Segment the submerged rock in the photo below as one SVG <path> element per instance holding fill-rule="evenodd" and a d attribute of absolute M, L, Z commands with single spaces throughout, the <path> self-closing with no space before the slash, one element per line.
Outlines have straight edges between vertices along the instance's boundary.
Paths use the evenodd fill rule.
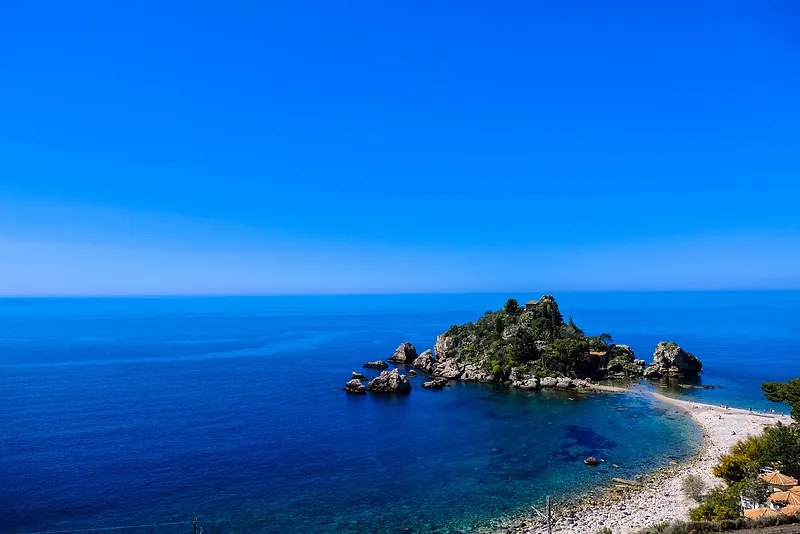
<path fill-rule="evenodd" d="M 364 363 L 363 366 L 364 368 L 385 369 L 389 367 L 388 363 L 380 360 L 378 361 Z"/>
<path fill-rule="evenodd" d="M 584 460 L 584 464 L 592 466 L 597 466 L 598 464 L 598 460 L 594 457 L 589 457 Z"/>
<path fill-rule="evenodd" d="M 417 375 L 416 371 L 413 370 L 413 369 L 408 371 L 408 377 L 411 378 L 415 378 Z"/>
<path fill-rule="evenodd" d="M 418 357 L 415 347 L 410 342 L 405 342 L 400 344 L 392 355 L 388 359 L 389 362 L 403 364 L 411 365 L 414 360 Z"/>
<path fill-rule="evenodd" d="M 695 376 L 702 371 L 702 363 L 692 354 L 685 351 L 675 343 L 671 342 L 660 342 L 655 349 L 653 356 L 653 361 L 644 372 L 644 376 L 653 378 L 666 377 Z"/>
<path fill-rule="evenodd" d="M 441 389 L 448 384 L 448 380 L 443 378 L 436 378 L 430 381 L 424 382 L 420 385 L 424 388 L 435 389 Z"/>
<path fill-rule="evenodd" d="M 347 382 L 345 387 L 345 391 L 349 393 L 366 393 L 366 388 L 360 380 L 356 378 L 354 378 Z"/>
<path fill-rule="evenodd" d="M 429 348 L 416 358 L 412 363 L 415 368 L 419 369 L 428 373 L 432 373 L 437 363 L 432 351 Z"/>
<path fill-rule="evenodd" d="M 380 375 L 372 380 L 366 387 L 369 391 L 377 393 L 407 393 L 411 391 L 412 387 L 407 376 L 399 373 L 396 368 L 391 371 L 382 371 Z"/>

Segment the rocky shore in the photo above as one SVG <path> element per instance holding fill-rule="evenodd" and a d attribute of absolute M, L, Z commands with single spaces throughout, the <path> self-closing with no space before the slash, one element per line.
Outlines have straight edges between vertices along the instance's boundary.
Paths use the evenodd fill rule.
<path fill-rule="evenodd" d="M 647 526 L 667 521 L 688 518 L 688 510 L 697 504 L 685 496 L 681 488 L 682 479 L 689 474 L 698 475 L 710 486 L 723 484 L 721 480 L 712 475 L 711 468 L 721 455 L 726 454 L 734 443 L 751 435 L 760 434 L 765 427 L 781 422 L 785 424 L 792 423 L 790 417 L 726 408 L 671 398 L 660 394 L 622 390 L 632 394 L 650 394 L 673 406 L 675 410 L 690 415 L 703 430 L 704 440 L 699 452 L 694 459 L 684 464 L 674 465 L 643 477 L 638 481 L 641 485 L 631 485 L 600 499 L 581 503 L 570 509 L 556 509 L 556 520 L 552 532 L 567 534 L 592 534 L 602 527 L 607 527 L 615 534 L 632 534 Z M 501 534 L 545 534 L 547 530 L 534 513 L 502 521 L 481 531 Z"/>

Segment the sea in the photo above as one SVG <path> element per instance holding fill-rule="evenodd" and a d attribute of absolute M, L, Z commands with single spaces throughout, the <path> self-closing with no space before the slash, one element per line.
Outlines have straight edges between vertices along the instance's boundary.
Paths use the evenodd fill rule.
<path fill-rule="evenodd" d="M 424 533 L 471 532 L 533 507 L 541 510 L 548 495 L 555 509 L 604 491 L 611 477 L 630 478 L 694 456 L 702 434 L 685 414 L 644 394 L 588 394 L 514 391 L 490 385 L 458 383 L 439 391 L 420 388 L 423 375 L 412 380 L 413 391 L 406 396 L 348 395 L 341 390 L 354 370 L 373 376 L 378 372 L 361 368 L 364 361 L 387 358 L 399 343 L 410 340 L 421 353 L 450 325 L 469 321 L 513 297 L 523 302 L 542 293 L 506 294 L 378 295 L 338 296 L 0 299 L 0 532 L 14 534 L 52 532 L 191 533 Z M 763 399 L 760 383 L 800 377 L 800 292 L 771 292 L 555 293 L 562 312 L 589 334 L 608 333 L 648 362 L 658 341 L 674 341 L 703 360 L 704 373 L 678 388 L 640 381 L 634 391 L 654 390 L 687 399 L 742 408 L 786 410 Z M 592 455 L 602 461 L 598 467 L 585 466 L 583 460 Z"/>

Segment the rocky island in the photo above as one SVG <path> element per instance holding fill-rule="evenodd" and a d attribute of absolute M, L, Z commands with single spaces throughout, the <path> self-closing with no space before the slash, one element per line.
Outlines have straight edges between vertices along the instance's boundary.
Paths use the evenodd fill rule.
<path fill-rule="evenodd" d="M 429 349 L 418 355 L 415 347 L 409 342 L 402 342 L 387 360 L 401 366 L 410 366 L 434 379 L 423 383 L 422 387 L 436 389 L 446 386 L 449 380 L 471 381 L 503 384 L 516 388 L 532 390 L 544 389 L 603 388 L 593 385 L 593 380 L 646 377 L 651 378 L 694 376 L 702 371 L 702 362 L 673 342 L 662 342 L 656 347 L 651 365 L 646 366 L 645 360 L 637 359 L 629 345 L 615 344 L 609 333 L 589 337 L 575 323 L 570 316 L 566 322 L 553 295 L 545 295 L 522 306 L 514 299 L 509 299 L 501 310 L 487 312 L 475 322 L 452 326 L 437 337 L 433 351 Z M 412 388 L 407 378 L 417 376 L 412 369 L 407 377 L 395 369 L 390 373 L 385 371 L 366 386 L 354 375 L 344 390 L 355 393 L 367 391 L 407 393 Z M 363 367 L 383 370 L 389 366 L 384 360 L 365 363 Z"/>
<path fill-rule="evenodd" d="M 497 382 L 524 389 L 587 387 L 594 380 L 614 378 L 657 377 L 673 377 L 697 375 L 703 368 L 698 359 L 675 344 L 662 342 L 657 346 L 652 363 L 645 368 L 645 360 L 637 359 L 629 346 L 614 343 L 611 335 L 588 336 L 575 323 L 571 317 L 565 321 L 553 296 L 545 295 L 538 300 L 530 301 L 522 308 L 515 299 L 509 299 L 501 310 L 487 312 L 475 322 L 452 326 L 448 331 L 438 336 L 434 348 L 435 356 L 429 349 L 412 362 L 413 366 L 435 377 L 468 381 Z"/>

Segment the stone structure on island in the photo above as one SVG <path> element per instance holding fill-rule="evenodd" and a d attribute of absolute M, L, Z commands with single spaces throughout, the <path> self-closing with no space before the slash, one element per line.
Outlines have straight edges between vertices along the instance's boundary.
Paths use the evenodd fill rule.
<path fill-rule="evenodd" d="M 399 373 L 399 370 L 396 368 L 390 371 L 382 371 L 380 375 L 369 382 L 365 389 L 374 393 L 407 393 L 411 391 L 412 387 L 410 382 L 407 376 Z"/>
<path fill-rule="evenodd" d="M 682 348 L 673 342 L 660 342 L 657 346 L 653 355 L 653 361 L 644 372 L 645 377 L 659 378 L 662 377 L 672 377 L 695 376 L 702 371 L 702 362 L 692 354 L 683 350 Z"/>

